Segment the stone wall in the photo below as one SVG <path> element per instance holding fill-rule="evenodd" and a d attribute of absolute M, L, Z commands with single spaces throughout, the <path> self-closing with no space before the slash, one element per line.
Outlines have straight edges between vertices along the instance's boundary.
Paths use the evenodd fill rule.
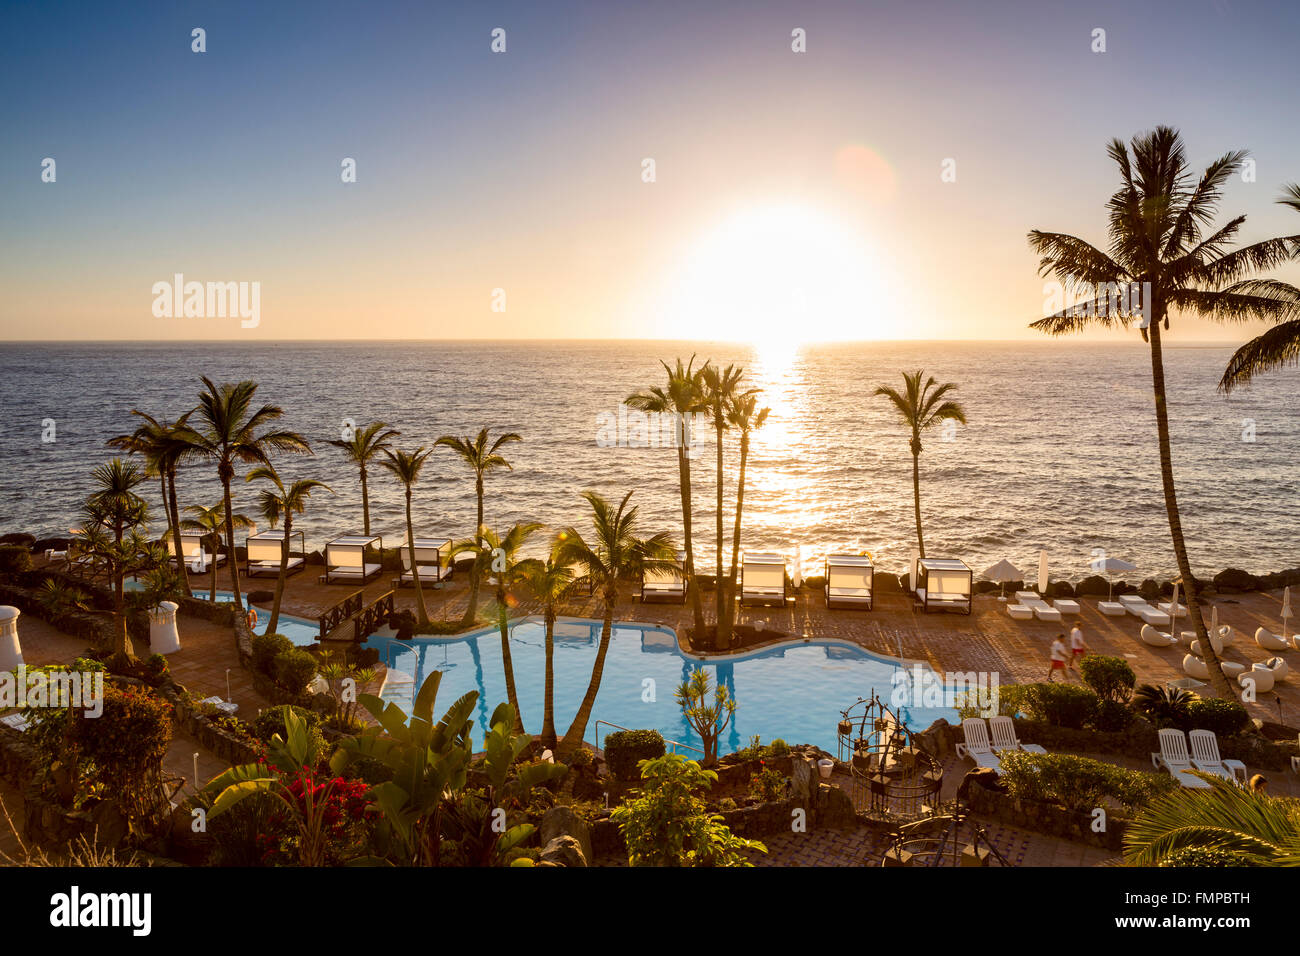
<path fill-rule="evenodd" d="M 1123 836 L 1129 824 L 1128 819 L 1108 813 L 1105 819 L 1105 831 L 1094 832 L 1094 818 L 1091 813 L 1068 810 L 1054 804 L 1012 797 L 1006 794 L 990 790 L 975 781 L 969 788 L 968 802 L 973 812 L 982 817 L 1013 826 L 1117 852 L 1122 849 Z"/>

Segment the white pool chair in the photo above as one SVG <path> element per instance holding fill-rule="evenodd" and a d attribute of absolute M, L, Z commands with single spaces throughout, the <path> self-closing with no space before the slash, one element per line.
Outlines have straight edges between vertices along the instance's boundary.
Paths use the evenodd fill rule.
<path fill-rule="evenodd" d="M 992 736 L 992 747 L 994 751 L 1000 754 L 1005 751 L 1022 751 L 1028 753 L 1043 754 L 1047 752 L 1045 748 L 1036 744 L 1026 744 L 1019 742 L 1015 729 L 1013 719 L 1009 716 L 996 716 L 989 719 L 989 725 Z"/>
<path fill-rule="evenodd" d="M 1168 647 L 1177 644 L 1178 640 L 1172 634 L 1160 631 L 1148 624 L 1144 624 L 1141 629 L 1140 634 L 1141 640 L 1146 644 L 1158 647 Z"/>
<path fill-rule="evenodd" d="M 1151 754 L 1153 766 L 1158 770 L 1167 770 L 1184 788 L 1195 789 L 1209 789 L 1212 785 L 1208 782 L 1192 775 L 1189 771 L 1193 769 L 1185 735 L 1181 730 L 1169 728 L 1158 731 L 1161 752 Z"/>
<path fill-rule="evenodd" d="M 969 758 L 980 768 L 1000 770 L 1000 762 L 990 743 L 987 726 L 984 720 L 979 718 L 966 718 L 962 722 L 964 742 L 956 744 L 955 748 L 958 757 Z"/>
<path fill-rule="evenodd" d="M 1256 644 L 1266 650 L 1277 651 L 1290 649 L 1290 645 L 1288 641 L 1264 628 L 1259 626 L 1254 635 Z"/>
<path fill-rule="evenodd" d="M 1229 780 L 1234 780 L 1234 774 L 1220 757 L 1216 734 L 1210 730 L 1192 730 L 1187 734 L 1191 748 L 1191 762 L 1193 767 L 1200 771 Z"/>

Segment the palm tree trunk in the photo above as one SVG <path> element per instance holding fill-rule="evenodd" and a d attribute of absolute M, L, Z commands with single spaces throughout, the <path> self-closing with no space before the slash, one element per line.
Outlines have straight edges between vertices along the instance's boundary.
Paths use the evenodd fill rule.
<path fill-rule="evenodd" d="M 554 674 L 553 669 L 555 610 L 553 604 L 548 604 L 545 611 L 545 671 L 544 694 L 544 719 L 541 737 L 544 745 L 554 750 L 557 743 L 554 721 Z"/>
<path fill-rule="evenodd" d="M 220 532 L 214 534 L 211 542 L 212 548 L 213 559 L 209 566 L 209 570 L 211 577 L 209 602 L 215 604 L 215 598 L 217 587 L 217 563 L 215 558 L 220 546 Z M 233 561 L 234 557 L 233 553 L 227 556 L 229 561 Z"/>
<path fill-rule="evenodd" d="M 360 480 L 363 499 L 363 524 L 364 532 L 368 537 L 370 534 L 370 517 L 368 501 L 367 472 L 363 463 L 360 467 Z"/>
<path fill-rule="evenodd" d="M 913 476 L 915 520 L 918 539 L 919 554 L 921 558 L 925 557 L 920 504 L 919 471 L 919 452 L 913 450 Z"/>
<path fill-rule="evenodd" d="M 1165 316 L 1162 308 L 1149 325 L 1152 372 L 1162 482 L 1165 503 L 1176 560 L 1182 580 L 1188 613 L 1199 641 L 1211 684 L 1217 692 L 1226 699 L 1234 699 L 1235 695 L 1222 671 L 1221 664 L 1210 642 L 1206 626 L 1200 613 L 1194 580 L 1186 548 L 1174 484 L 1167 405 L 1167 396 L 1164 376 L 1160 335 L 1160 323 Z M 1175 614 L 1171 613 L 1171 619 L 1176 620 Z"/>
<path fill-rule="evenodd" d="M 233 595 L 233 600 L 237 611 L 242 611 L 243 607 L 240 594 L 240 585 L 238 565 L 235 555 L 233 511 L 230 481 L 230 477 L 223 473 L 221 477 L 222 481 L 228 555 L 228 562 L 230 566 Z M 216 575 L 216 567 L 214 558 L 213 569 L 214 580 Z"/>
<path fill-rule="evenodd" d="M 716 515 L 715 612 L 715 646 L 725 650 L 727 636 L 723 632 L 723 559 L 724 523 L 723 512 L 724 490 L 724 473 L 723 424 L 719 413 L 717 418 L 716 433 Z"/>
<path fill-rule="evenodd" d="M 175 469 L 170 469 L 169 477 L 170 483 L 170 489 L 167 500 L 167 504 L 172 531 L 173 543 L 180 573 L 180 578 L 185 596 L 192 598 L 193 594 L 188 578 L 188 573 L 182 554 L 182 543 Z"/>
<path fill-rule="evenodd" d="M 125 607 L 124 569 L 114 562 L 113 567 L 114 601 L 114 613 L 117 626 L 117 646 L 114 653 L 119 664 L 129 664 L 137 661 L 130 635 Z M 115 551 L 119 553 L 124 530 L 119 525 L 115 530 Z"/>
<path fill-rule="evenodd" d="M 612 624 L 617 595 L 617 590 L 610 585 L 606 590 L 601 640 L 593 667 L 591 680 L 574 719 L 558 747 L 559 754 L 573 753 L 582 744 L 586 729 L 603 676 L 603 670 L 606 656 L 612 636 Z"/>
<path fill-rule="evenodd" d="M 525 733 L 518 699 L 509 640 L 509 622 L 506 589 L 502 584 L 497 587 L 498 621 L 501 640 L 503 669 L 508 700 L 515 714 L 515 723 L 514 730 L 516 734 Z M 504 582 L 504 573 L 499 573 L 497 581 Z"/>
<path fill-rule="evenodd" d="M 466 625 L 472 624 L 476 618 L 480 587 L 480 563 L 476 560 L 471 569 L 470 592 L 466 611 L 462 623 Z M 476 480 L 477 510 L 476 514 L 475 541 L 480 550 L 482 543 L 481 531 L 483 526 L 483 483 L 481 477 Z"/>
<path fill-rule="evenodd" d="M 692 500 L 689 462 L 684 445 L 687 437 L 685 417 L 680 415 L 681 440 L 678 444 L 679 470 L 679 479 L 683 513 L 684 546 L 686 554 L 685 567 L 688 585 L 692 600 L 695 634 L 702 639 L 705 626 L 700 594 L 695 574 L 692 537 Z"/>
<path fill-rule="evenodd" d="M 268 634 L 276 633 L 282 598 L 287 578 L 287 565 L 289 557 L 291 522 L 291 511 L 286 507 L 284 518 L 284 538 L 281 549 L 281 565 L 278 574 L 271 615 L 264 633 Z"/>
<path fill-rule="evenodd" d="M 741 540 L 744 489 L 747 459 L 749 448 L 749 437 L 747 433 L 742 433 L 740 443 L 740 457 L 731 562 L 725 604 L 727 638 L 729 644 L 735 618 L 735 603 L 734 598 L 738 569 L 738 556 Z"/>
<path fill-rule="evenodd" d="M 427 627 L 429 623 L 428 614 L 421 586 L 414 547 L 413 523 L 411 505 L 411 489 L 409 484 L 406 489 L 406 518 L 408 533 L 408 545 L 410 556 L 410 562 L 416 596 L 418 616 L 418 621 L 421 627 Z"/>

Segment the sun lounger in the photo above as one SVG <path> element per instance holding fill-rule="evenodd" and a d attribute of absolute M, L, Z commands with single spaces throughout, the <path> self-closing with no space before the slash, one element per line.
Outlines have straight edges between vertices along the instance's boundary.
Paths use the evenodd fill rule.
<path fill-rule="evenodd" d="M 1288 641 L 1264 628 L 1260 626 L 1256 631 L 1254 636 L 1256 644 L 1265 650 L 1285 650 L 1290 649 L 1290 645 Z"/>
<path fill-rule="evenodd" d="M 1245 766 L 1238 761 L 1225 761 L 1221 759 L 1215 733 L 1209 730 L 1195 729 L 1187 733 L 1191 748 L 1191 762 L 1194 769 L 1233 781 L 1237 778 L 1233 765 L 1241 766 L 1241 776 L 1245 776 Z"/>
<path fill-rule="evenodd" d="M 1126 616 L 1128 613 L 1124 605 L 1118 602 L 1104 601 L 1099 601 L 1097 605 L 1099 611 L 1105 616 L 1120 617 Z"/>
<path fill-rule="evenodd" d="M 999 758 L 991 746 L 988 734 L 988 729 L 983 719 L 977 718 L 966 718 L 962 722 L 964 742 L 955 744 L 956 753 L 960 757 L 971 759 L 978 767 L 997 770 L 1001 769 Z"/>
<path fill-rule="evenodd" d="M 1188 615 L 1187 608 L 1184 604 L 1179 604 L 1175 607 L 1171 602 L 1162 602 L 1155 605 L 1159 610 L 1175 618 Z"/>
<path fill-rule="evenodd" d="M 420 578 L 421 584 L 438 584 L 451 577 L 453 570 L 449 560 L 451 549 L 451 541 L 447 539 L 416 537 L 414 541 L 415 562 Z M 396 587 L 414 586 L 414 574 L 411 568 L 411 547 L 405 541 L 399 550 L 403 573 L 394 581 Z"/>
<path fill-rule="evenodd" d="M 1067 615 L 1071 616 L 1081 614 L 1081 609 L 1079 603 L 1071 599 L 1057 599 L 1052 602 L 1055 609 L 1063 615 Z"/>
<path fill-rule="evenodd" d="M 988 721 L 992 736 L 992 747 L 995 752 L 1014 751 L 1018 750 L 1028 753 L 1043 754 L 1047 752 L 1045 748 L 1036 744 L 1024 744 L 1019 742 L 1015 729 L 1013 719 L 1009 716 L 994 716 Z"/>
<path fill-rule="evenodd" d="M 1019 604 L 1007 604 L 1007 613 L 1013 618 L 1019 620 L 1032 620 L 1034 616 L 1033 608 Z"/>
<path fill-rule="evenodd" d="M 1141 619 L 1148 625 L 1157 626 L 1168 626 L 1171 622 L 1168 614 L 1153 607 L 1144 599 L 1137 595 L 1121 595 L 1118 602 L 1123 605 L 1128 613 Z"/>
<path fill-rule="evenodd" d="M 1194 768 L 1188 751 L 1186 737 L 1181 730 L 1166 728 L 1159 731 L 1160 752 L 1151 754 L 1153 766 L 1158 770 L 1167 770 L 1184 788 L 1195 789 L 1209 789 L 1212 785 L 1208 782 L 1194 776 L 1189 772 Z"/>
<path fill-rule="evenodd" d="M 13 713 L 0 717 L 0 723 L 20 732 L 24 732 L 29 728 L 30 724 L 20 713 Z"/>
<path fill-rule="evenodd" d="M 1140 636 L 1143 642 L 1149 645 L 1159 647 L 1166 647 L 1174 645 L 1178 643 L 1177 639 L 1172 634 L 1165 632 L 1161 632 L 1157 630 L 1149 624 L 1144 624 L 1141 629 Z"/>
<path fill-rule="evenodd" d="M 282 548 L 284 537 L 282 530 L 274 529 L 247 536 L 246 541 L 246 550 L 247 554 L 245 574 L 249 577 L 262 576 L 278 576 L 280 571 Z M 290 537 L 290 555 L 286 567 L 288 575 L 297 573 L 305 568 L 305 540 L 302 532 L 294 532 Z M 297 554 L 294 546 L 297 542 Z"/>
<path fill-rule="evenodd" d="M 322 578 L 325 584 L 364 583 L 379 576 L 383 570 L 380 562 L 366 562 L 365 553 L 368 549 L 375 553 L 382 553 L 382 536 L 362 535 L 342 535 L 326 543 L 324 556 L 326 571 Z"/>
<path fill-rule="evenodd" d="M 742 605 L 776 604 L 783 607 L 787 597 L 784 556 L 776 553 L 745 553 L 742 557 L 741 567 L 740 600 Z"/>
<path fill-rule="evenodd" d="M 1032 591 L 1015 592 L 1021 606 L 1029 608 L 1039 620 L 1057 622 L 1062 620 L 1061 612 L 1054 608 Z"/>
<path fill-rule="evenodd" d="M 825 568 L 825 593 L 827 608 L 846 607 L 872 609 L 874 589 L 874 565 L 867 555 L 832 554 L 827 556 Z"/>
<path fill-rule="evenodd" d="M 919 583 L 915 590 L 915 597 L 925 612 L 937 609 L 963 610 L 968 615 L 972 612 L 973 572 L 963 560 L 947 558 L 922 558 L 917 561 Z"/>
<path fill-rule="evenodd" d="M 676 572 L 648 572 L 643 574 L 641 579 L 640 596 L 643 603 L 661 601 L 685 604 L 687 597 L 687 583 L 684 570 L 686 557 L 685 550 L 676 552 Z"/>

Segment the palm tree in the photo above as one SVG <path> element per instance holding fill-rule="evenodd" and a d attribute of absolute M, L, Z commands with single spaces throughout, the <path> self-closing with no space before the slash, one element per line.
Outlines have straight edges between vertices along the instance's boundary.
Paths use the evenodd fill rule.
<path fill-rule="evenodd" d="M 540 737 L 545 746 L 554 749 L 558 743 L 554 720 L 554 630 L 559 608 L 574 587 L 574 575 L 572 569 L 561 561 L 561 550 L 565 539 L 560 535 L 554 543 L 550 554 L 545 561 L 523 562 L 520 569 L 520 580 L 536 600 L 542 604 L 545 628 L 545 660 L 544 715 Z"/>
<path fill-rule="evenodd" d="M 725 651 L 729 641 L 729 634 L 724 627 L 724 593 L 723 570 L 724 526 L 723 506 L 724 496 L 724 432 L 729 426 L 727 408 L 740 394 L 740 385 L 745 371 L 732 364 L 723 369 L 706 362 L 701 372 L 704 389 L 704 398 L 716 436 L 716 516 L 715 647 Z"/>
<path fill-rule="evenodd" d="M 142 423 L 132 432 L 109 439 L 106 444 L 133 454 L 141 454 L 146 461 L 149 474 L 161 480 L 161 500 L 168 519 L 168 532 L 171 536 L 178 566 L 180 581 L 186 596 L 193 596 L 183 561 L 181 534 L 176 477 L 179 462 L 189 451 L 193 442 L 194 433 L 187 423 L 190 411 L 171 423 L 161 421 L 139 410 L 132 410 L 132 414 L 142 419 Z"/>
<path fill-rule="evenodd" d="M 519 561 L 519 554 L 526 541 L 542 527 L 539 522 L 516 523 L 503 535 L 487 527 L 480 527 L 477 539 L 461 541 L 453 545 L 452 555 L 469 552 L 474 554 L 474 574 L 480 578 L 490 573 L 495 583 L 496 621 L 500 633 L 503 667 L 508 701 L 514 710 L 516 733 L 524 733 L 521 711 L 519 705 L 509 639 L 509 614 L 510 590 L 528 574 L 532 565 L 539 563 L 534 559 Z"/>
<path fill-rule="evenodd" d="M 376 421 L 363 426 L 354 428 L 350 439 L 329 439 L 328 444 L 343 449 L 348 460 L 358 466 L 363 500 L 363 521 L 364 533 L 368 536 L 371 532 L 367 481 L 369 463 L 390 448 L 390 440 L 400 435 L 399 431 L 380 421 Z"/>
<path fill-rule="evenodd" d="M 1243 865 L 1274 866 L 1300 866 L 1300 803 L 1292 799 L 1272 797 L 1236 785 L 1230 781 L 1203 775 L 1212 785 L 1209 789 L 1179 789 L 1153 800 L 1129 825 L 1124 834 L 1124 861 L 1127 865 L 1150 866 L 1158 864 L 1181 851 L 1193 848 L 1226 851 L 1238 857 Z"/>
<path fill-rule="evenodd" d="M 234 602 L 238 610 L 242 608 L 238 567 L 235 557 L 233 511 L 231 488 L 236 462 L 268 465 L 270 451 L 310 453 L 309 444 L 300 434 L 290 431 L 258 431 L 283 415 L 283 410 L 278 406 L 266 404 L 252 412 L 252 401 L 258 387 L 257 383 L 249 380 L 217 386 L 204 375 L 202 379 L 205 389 L 199 396 L 199 405 L 195 410 L 200 426 L 195 432 L 190 446 L 193 454 L 216 462 L 223 491 L 223 504 L 226 515 L 225 526 Z"/>
<path fill-rule="evenodd" d="M 654 386 L 630 396 L 624 401 L 628 407 L 651 413 L 675 415 L 678 423 L 677 442 L 680 493 L 682 504 L 685 559 L 685 571 L 692 600 L 695 634 L 703 636 L 705 627 L 700 592 L 697 584 L 694 565 L 692 537 L 692 495 L 688 446 L 691 440 L 690 416 L 704 409 L 702 371 L 693 369 L 695 355 L 684 365 L 679 357 L 674 368 L 660 361 L 668 377 L 667 387 Z"/>
<path fill-rule="evenodd" d="M 1232 356 L 1219 384 L 1219 388 L 1226 394 L 1237 386 L 1249 383 L 1256 375 L 1300 362 L 1300 318 L 1292 318 L 1279 323 L 1241 347 Z M 1283 197 L 1278 202 L 1300 212 L 1300 182 L 1286 185 Z M 1295 307 L 1289 314 L 1294 316 L 1300 314 L 1300 291 L 1292 288 L 1289 295 Z M 1288 295 L 1283 283 L 1269 283 L 1273 295 Z M 1293 236 L 1289 238 L 1300 248 L 1300 236 Z"/>
<path fill-rule="evenodd" d="M 520 435 L 512 432 L 502 434 L 489 443 L 489 430 L 485 426 L 474 438 L 445 435 L 438 438 L 434 445 L 451 448 L 474 472 L 477 504 L 475 534 L 484 526 L 484 476 L 490 472 L 502 468 L 511 470 L 511 465 L 499 451 L 506 444 L 523 440 Z M 476 573 L 471 573 L 469 600 L 463 621 L 468 625 L 476 619 L 480 580 Z"/>
<path fill-rule="evenodd" d="M 215 558 L 219 551 L 222 539 L 225 535 L 226 520 L 223 502 L 219 501 L 210 507 L 198 505 L 187 506 L 185 510 L 196 517 L 183 519 L 179 525 L 185 530 L 195 531 L 205 534 L 201 544 L 214 558 L 211 567 L 211 590 L 209 600 L 215 604 L 217 583 L 217 567 Z M 254 522 L 242 513 L 232 515 L 234 530 L 249 530 L 255 528 Z M 227 560 L 234 560 L 234 554 L 230 553 Z"/>
<path fill-rule="evenodd" d="M 1033 230 L 1027 238 L 1040 257 L 1039 274 L 1055 276 L 1069 292 L 1085 294 L 1083 301 L 1032 323 L 1031 327 L 1058 336 L 1097 324 L 1104 328 L 1126 327 L 1142 315 L 1141 334 L 1150 347 L 1153 392 L 1163 493 L 1175 556 L 1185 591 L 1188 609 L 1216 692 L 1226 697 L 1232 693 L 1209 641 L 1186 548 L 1174 483 L 1161 332 L 1168 329 L 1171 312 L 1184 312 L 1219 321 L 1281 318 L 1294 308 L 1294 288 L 1252 276 L 1256 271 L 1276 267 L 1300 254 L 1298 237 L 1269 239 L 1228 251 L 1227 247 L 1246 220 L 1239 215 L 1206 237 L 1202 232 L 1213 223 L 1224 185 L 1243 163 L 1245 151 L 1230 152 L 1211 163 L 1197 179 L 1189 169 L 1179 132 L 1167 126 L 1134 137 L 1130 146 L 1117 139 L 1108 144 L 1108 153 L 1119 167 L 1122 183 L 1108 203 L 1109 253 L 1074 236 Z M 1140 306 L 1114 291 L 1138 282 L 1143 290 Z"/>
<path fill-rule="evenodd" d="M 915 519 L 920 558 L 925 556 L 920 503 L 919 456 L 922 450 L 921 434 L 943 421 L 950 420 L 966 424 L 965 411 L 960 404 L 945 397 L 958 387 L 953 383 L 938 384 L 933 377 L 927 377 L 922 385 L 923 369 L 903 374 L 905 386 L 901 392 L 889 386 L 881 385 L 875 391 L 874 395 L 886 397 L 893 405 L 901 422 L 911 431 L 910 448 L 913 459 L 913 476 Z"/>
<path fill-rule="evenodd" d="M 405 508 L 410 566 L 415 590 L 419 625 L 426 628 L 430 622 L 423 594 L 415 552 L 415 539 L 412 512 L 412 491 L 419 478 L 425 462 L 433 450 L 422 445 L 413 452 L 385 449 L 385 458 L 378 463 L 393 474 L 403 485 L 405 493 Z"/>
<path fill-rule="evenodd" d="M 288 570 L 293 514 L 302 514 L 313 491 L 317 489 L 333 492 L 323 481 L 312 479 L 298 479 L 286 488 L 275 468 L 269 465 L 253 468 L 245 477 L 246 482 L 263 480 L 271 483 L 274 489 L 262 489 L 259 498 L 259 511 L 272 529 L 283 519 L 284 529 L 280 565 L 270 618 L 264 633 L 269 634 L 277 633 L 278 618 Z"/>
<path fill-rule="evenodd" d="M 666 533 L 659 533 L 647 538 L 638 537 L 637 517 L 639 508 L 627 506 L 633 492 L 629 491 L 616 508 L 599 494 L 589 491 L 582 493 L 592 510 L 592 539 L 589 544 L 575 527 L 565 528 L 560 536 L 561 544 L 557 553 L 558 563 L 576 565 L 601 593 L 603 608 L 603 623 L 601 637 L 589 685 L 572 723 L 557 748 L 560 754 L 571 753 L 581 745 L 602 679 L 605 660 L 612 636 L 613 618 L 618 598 L 618 586 L 621 581 L 640 577 L 644 573 L 671 573 L 675 568 L 675 549 Z"/>
<path fill-rule="evenodd" d="M 726 645 L 718 644 L 723 649 L 729 645 L 735 615 L 734 598 L 741 533 L 746 469 L 752 433 L 764 425 L 770 412 L 769 406 L 757 411 L 757 395 L 751 391 L 733 398 L 729 403 L 727 413 L 730 425 L 740 432 L 740 456 L 730 572 L 728 578 L 728 589 L 724 596 Z M 724 621 L 720 616 L 720 627 Z"/>

